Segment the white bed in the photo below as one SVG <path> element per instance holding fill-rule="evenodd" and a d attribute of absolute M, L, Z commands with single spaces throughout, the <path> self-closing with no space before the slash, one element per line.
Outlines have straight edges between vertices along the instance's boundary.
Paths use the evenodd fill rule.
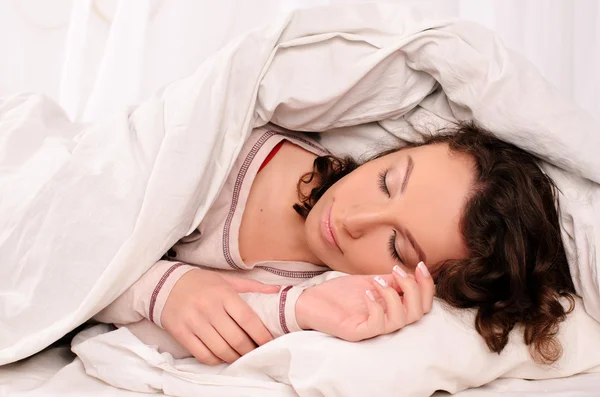
<path fill-rule="evenodd" d="M 82 363 L 70 350 L 68 346 L 49 349 L 25 360 L 5 366 L 0 368 L 0 396 L 55 396 L 118 397 L 141 396 L 148 394 L 118 389 L 86 375 Z M 600 373 L 582 374 L 560 379 L 529 381 L 517 379 L 499 379 L 479 388 L 472 388 L 454 395 L 458 397 L 569 397 L 596 397 L 600 395 Z M 451 395 L 445 392 L 437 392 L 433 397 L 442 397 Z M 165 395 L 157 392 L 157 396 Z"/>

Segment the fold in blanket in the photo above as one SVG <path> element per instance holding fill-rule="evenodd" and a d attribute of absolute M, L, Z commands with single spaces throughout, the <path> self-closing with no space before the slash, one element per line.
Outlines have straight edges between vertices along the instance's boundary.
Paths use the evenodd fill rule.
<path fill-rule="evenodd" d="M 474 120 L 498 136 L 538 155 L 559 187 L 565 243 L 577 292 L 583 297 L 587 312 L 600 321 L 600 298 L 596 251 L 599 241 L 600 126 L 551 87 L 527 61 L 503 47 L 494 35 L 476 24 L 460 21 L 426 21 L 405 8 L 386 4 L 357 4 L 295 11 L 287 17 L 237 39 L 201 65 L 193 76 L 173 83 L 133 110 L 98 125 L 70 124 L 61 109 L 46 98 L 33 95 L 18 95 L 0 100 L 0 292 L 0 364 L 11 362 L 35 353 L 92 316 L 117 297 L 179 239 L 194 230 L 213 201 L 251 129 L 272 122 L 293 130 L 323 132 L 322 142 L 334 152 L 352 146 L 355 151 L 394 136 L 406 141 L 420 140 L 420 135 L 458 120 Z M 273 378 L 295 382 L 280 375 Z M 485 349 L 476 343 L 474 349 Z"/>

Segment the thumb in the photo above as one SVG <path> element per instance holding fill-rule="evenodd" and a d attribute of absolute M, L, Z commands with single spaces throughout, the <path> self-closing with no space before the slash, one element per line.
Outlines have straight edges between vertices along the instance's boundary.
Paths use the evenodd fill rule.
<path fill-rule="evenodd" d="M 270 294 L 271 293 L 278 293 L 281 287 L 277 285 L 269 285 L 255 280 L 232 276 L 227 275 L 223 275 L 223 279 L 238 293 L 243 293 L 254 292 Z"/>

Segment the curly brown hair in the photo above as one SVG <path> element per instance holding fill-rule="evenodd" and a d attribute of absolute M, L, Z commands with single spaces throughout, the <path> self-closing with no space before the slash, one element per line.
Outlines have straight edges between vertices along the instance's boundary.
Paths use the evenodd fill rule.
<path fill-rule="evenodd" d="M 476 308 L 475 327 L 491 351 L 500 353 L 508 342 L 509 333 L 517 325 L 522 326 L 524 342 L 529 346 L 532 357 L 539 363 L 553 363 L 562 355 L 562 347 L 556 337 L 559 324 L 573 308 L 575 291 L 561 237 L 555 183 L 539 168 L 536 157 L 513 145 L 494 137 L 491 133 L 472 123 L 465 123 L 427 138 L 422 144 L 411 144 L 407 147 L 444 143 L 449 145 L 451 152 L 467 155 L 474 160 L 475 180 L 460 223 L 460 229 L 469 252 L 468 259 L 446 261 L 440 265 L 440 270 L 436 276 L 436 295 L 455 308 Z M 314 205 L 329 187 L 361 165 L 350 157 L 340 158 L 331 155 L 316 157 L 312 171 L 306 174 L 298 181 L 299 202 L 293 207 L 301 216 L 306 217 Z M 301 194 L 301 185 L 314 181 L 318 184 L 306 195 Z M 386 150 L 368 161 L 402 149 Z M 562 305 L 563 297 L 569 304 L 567 308 Z"/>

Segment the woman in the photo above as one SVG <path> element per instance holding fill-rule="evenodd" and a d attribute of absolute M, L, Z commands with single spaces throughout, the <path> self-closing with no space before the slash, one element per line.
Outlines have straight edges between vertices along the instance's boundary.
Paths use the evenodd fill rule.
<path fill-rule="evenodd" d="M 354 160 L 333 157 L 304 135 L 278 129 L 257 129 L 252 133 L 215 203 L 196 231 L 179 242 L 170 252 L 118 299 L 96 317 L 101 321 L 125 324 L 142 340 L 182 358 L 191 353 L 204 363 L 231 362 L 275 336 L 300 329 L 313 329 L 349 340 L 359 340 L 394 331 L 417 320 L 430 310 L 434 292 L 453 307 L 477 309 L 475 326 L 491 350 L 499 353 L 507 343 L 509 332 L 519 323 L 524 329 L 524 339 L 538 362 L 553 362 L 560 356 L 560 345 L 554 338 L 559 323 L 568 314 L 559 299 L 575 294 L 561 240 L 553 182 L 539 168 L 534 157 L 472 125 L 461 125 L 454 131 L 428 139 L 425 143 L 387 151 L 359 166 Z M 339 272 L 325 272 L 324 266 Z M 342 278 L 341 272 L 355 275 Z"/>

